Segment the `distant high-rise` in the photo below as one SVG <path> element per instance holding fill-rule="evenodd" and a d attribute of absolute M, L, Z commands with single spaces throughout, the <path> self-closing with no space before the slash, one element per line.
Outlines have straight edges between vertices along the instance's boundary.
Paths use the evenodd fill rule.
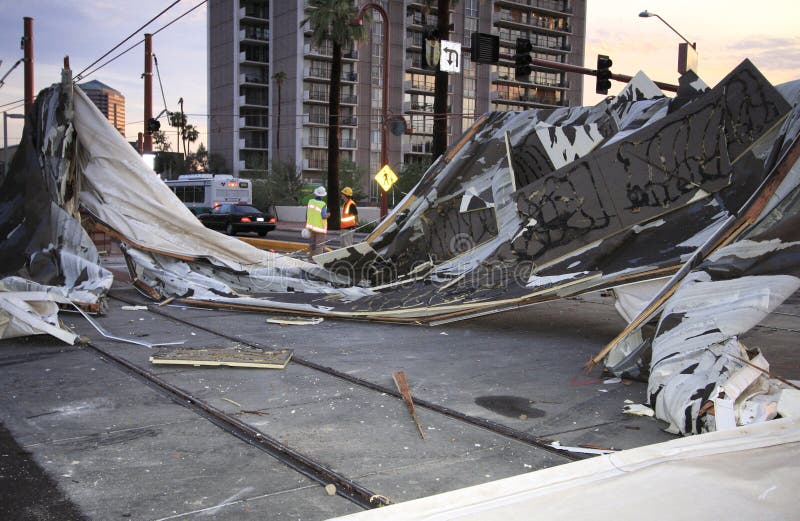
<path fill-rule="evenodd" d="M 317 48 L 311 44 L 312 27 L 299 25 L 311 9 L 308 0 L 270 2 L 263 0 L 210 0 L 208 15 L 209 69 L 209 152 L 224 158 L 231 172 L 247 177 L 248 173 L 266 169 L 271 159 L 294 160 L 309 183 L 321 179 L 327 171 L 328 92 L 331 61 L 331 47 Z M 450 145 L 483 112 L 581 105 L 584 79 L 581 75 L 534 67 L 527 81 L 518 81 L 514 73 L 514 56 L 517 37 L 531 40 L 533 57 L 582 66 L 584 59 L 586 0 L 461 0 L 450 4 L 451 40 L 462 43 L 462 72 L 449 76 L 448 137 Z M 395 170 L 410 162 L 430 160 L 433 122 L 434 71 L 422 68 L 422 46 L 425 27 L 437 25 L 437 9 L 426 10 L 426 2 L 406 0 L 378 1 L 387 10 L 390 26 L 389 113 L 403 116 L 413 133 L 389 138 L 390 164 Z M 374 10 L 368 39 L 352 49 L 344 49 L 341 100 L 341 158 L 350 159 L 373 173 L 380 169 L 383 23 Z M 473 63 L 469 58 L 472 32 L 490 33 L 500 36 L 500 63 L 489 65 Z M 375 196 L 375 183 L 363 182 Z"/>
<path fill-rule="evenodd" d="M 78 85 L 87 95 L 103 114 L 120 133 L 125 137 L 125 98 L 122 93 L 97 80 L 94 80 Z"/>

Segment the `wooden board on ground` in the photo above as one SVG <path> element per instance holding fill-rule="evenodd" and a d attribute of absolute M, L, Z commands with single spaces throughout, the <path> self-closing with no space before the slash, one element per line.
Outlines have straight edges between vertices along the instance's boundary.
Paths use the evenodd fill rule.
<path fill-rule="evenodd" d="M 321 323 L 324 319 L 321 317 L 301 317 L 271 317 L 266 319 L 266 322 L 278 324 L 283 325 L 315 325 Z"/>
<path fill-rule="evenodd" d="M 258 368 L 281 369 L 285 368 L 293 354 L 292 350 L 286 349 L 270 351 L 262 351 L 238 348 L 215 348 L 193 349 L 184 348 L 182 349 L 172 349 L 159 351 L 150 357 L 150 362 L 154 364 L 172 365 L 219 366 Z"/>

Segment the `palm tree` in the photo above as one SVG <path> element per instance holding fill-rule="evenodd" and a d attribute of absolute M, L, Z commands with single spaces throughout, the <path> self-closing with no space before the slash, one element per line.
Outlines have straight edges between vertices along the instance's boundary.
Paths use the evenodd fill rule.
<path fill-rule="evenodd" d="M 279 160 L 280 146 L 281 118 L 281 105 L 282 101 L 281 90 L 283 81 L 287 79 L 287 74 L 283 71 L 279 71 L 273 74 L 272 79 L 276 82 L 277 88 L 277 123 L 275 131 L 276 141 L 275 159 Z"/>
<path fill-rule="evenodd" d="M 301 29 L 306 23 L 311 23 L 312 31 L 311 43 L 321 49 L 327 41 L 332 44 L 332 61 L 330 75 L 328 144 L 328 208 L 330 216 L 328 220 L 329 227 L 336 230 L 340 229 L 339 195 L 339 127 L 340 98 L 342 67 L 342 48 L 350 45 L 354 42 L 366 39 L 366 30 L 361 26 L 351 24 L 358 14 L 358 9 L 351 0 L 309 0 L 307 6 L 310 10 L 309 15 L 300 24 Z M 387 46 L 390 42 L 384 42 Z"/>
<path fill-rule="evenodd" d="M 199 132 L 196 127 L 192 124 L 186 124 L 182 129 L 182 136 L 184 147 L 184 151 L 187 155 L 191 152 L 187 145 L 187 141 L 190 144 L 196 141 L 199 136 Z"/>

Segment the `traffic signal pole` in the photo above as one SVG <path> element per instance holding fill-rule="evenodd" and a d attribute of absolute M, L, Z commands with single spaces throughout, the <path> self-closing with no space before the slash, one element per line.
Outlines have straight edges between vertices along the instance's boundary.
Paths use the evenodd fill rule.
<path fill-rule="evenodd" d="M 535 58 L 531 58 L 531 65 L 539 67 L 577 73 L 585 75 L 597 76 L 597 70 L 583 67 L 544 60 Z M 663 91 L 677 92 L 679 86 L 657 81 L 652 82 Z M 628 83 L 633 77 L 628 75 L 612 73 L 610 77 L 614 80 Z"/>
<path fill-rule="evenodd" d="M 145 49 L 144 72 L 143 76 L 144 80 L 144 118 L 145 126 L 143 147 L 143 153 L 152 153 L 152 131 L 147 127 L 152 117 L 152 66 L 153 62 L 152 55 L 152 34 L 144 34 Z"/>

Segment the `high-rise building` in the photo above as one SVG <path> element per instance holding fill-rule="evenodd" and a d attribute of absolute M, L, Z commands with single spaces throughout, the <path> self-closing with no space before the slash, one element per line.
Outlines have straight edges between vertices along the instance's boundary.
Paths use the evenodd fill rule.
<path fill-rule="evenodd" d="M 92 102 L 96 105 L 101 112 L 122 135 L 125 136 L 125 98 L 122 93 L 97 80 L 94 80 L 78 85 L 87 95 Z"/>
<path fill-rule="evenodd" d="M 247 178 L 249 172 L 264 171 L 272 159 L 294 160 L 309 183 L 323 178 L 327 169 L 328 96 L 331 61 L 331 47 L 318 48 L 311 44 L 312 27 L 301 23 L 312 9 L 308 1 L 210 0 L 208 15 L 209 69 L 209 152 L 223 157 L 232 172 Z M 450 144 L 484 112 L 581 105 L 583 82 L 582 75 L 535 67 L 525 82 L 515 78 L 514 56 L 517 37 L 531 40 L 533 57 L 582 66 L 584 58 L 586 0 L 461 0 L 451 4 L 449 40 L 462 43 L 461 73 L 449 75 L 448 138 Z M 422 68 L 423 36 L 426 30 L 437 25 L 437 12 L 422 1 L 378 1 L 388 13 L 390 39 L 388 101 L 389 114 L 404 116 L 409 133 L 389 136 L 389 160 L 395 170 L 412 161 L 430 161 L 433 124 L 434 71 Z M 375 173 L 380 167 L 382 78 L 384 31 L 382 18 L 373 11 L 367 39 L 343 51 L 340 154 Z M 500 37 L 500 63 L 478 64 L 469 59 L 472 32 L 490 33 Z M 364 186 L 376 195 L 374 184 L 364 180 Z"/>

